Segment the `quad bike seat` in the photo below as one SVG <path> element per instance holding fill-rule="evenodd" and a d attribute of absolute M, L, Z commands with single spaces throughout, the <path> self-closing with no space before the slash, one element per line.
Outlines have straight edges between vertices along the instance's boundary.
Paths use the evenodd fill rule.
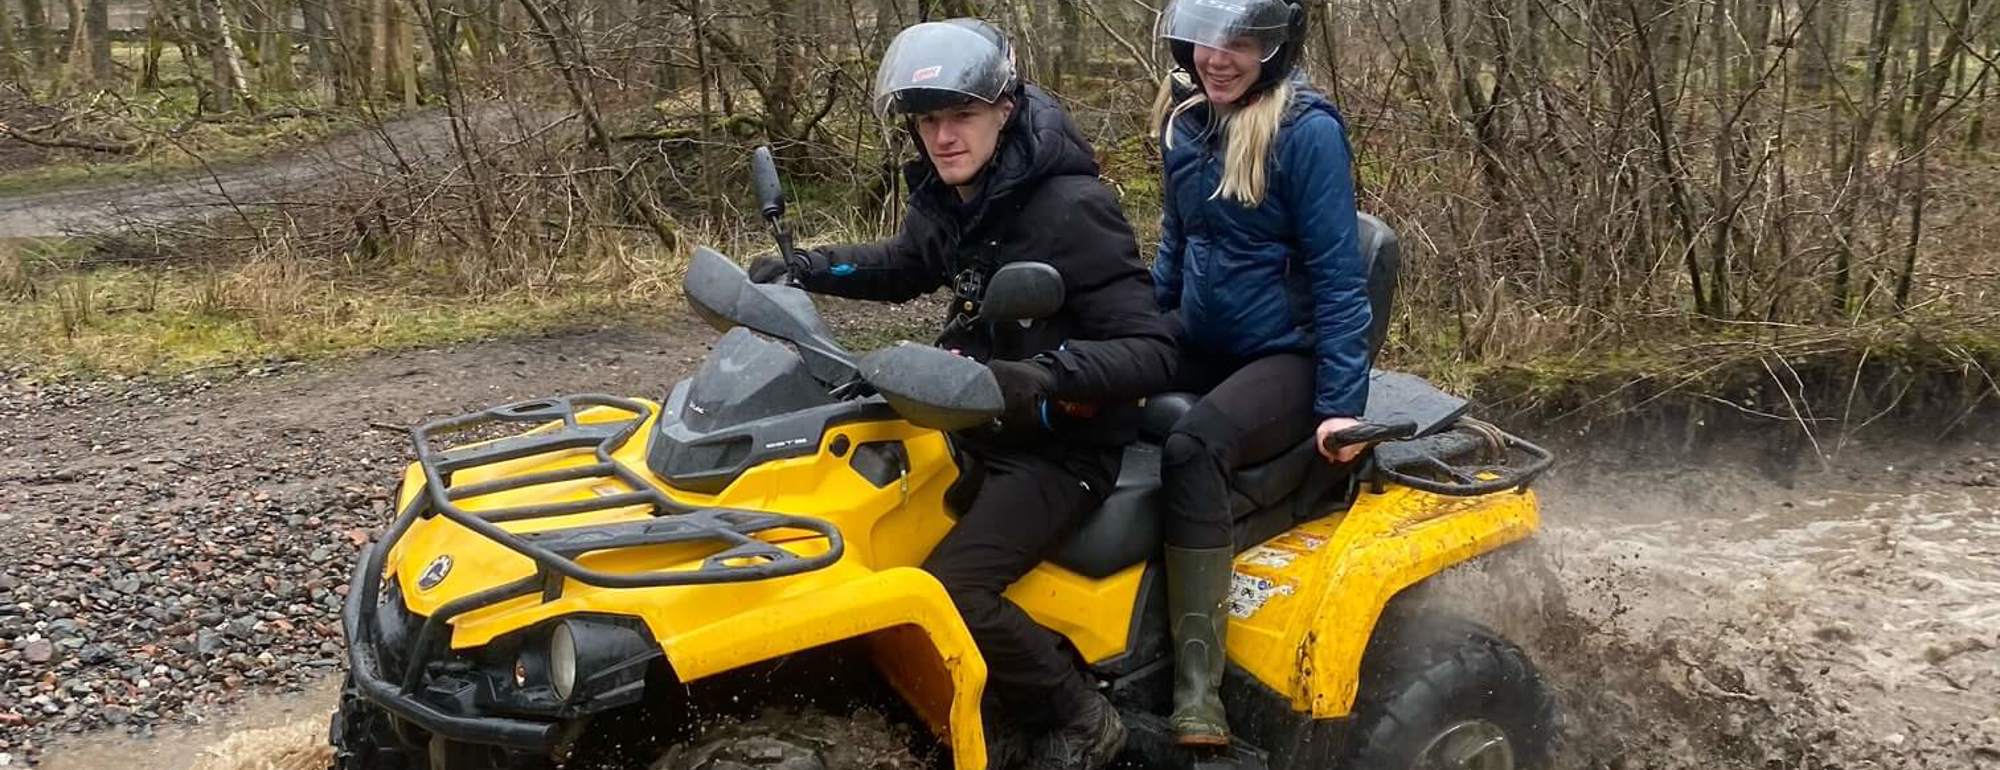
<path fill-rule="evenodd" d="M 1102 578 L 1153 557 L 1163 546 L 1164 517 L 1160 493 L 1160 446 L 1174 425 L 1199 399 L 1188 393 L 1167 393 L 1147 400 L 1141 440 L 1126 447 L 1119 477 L 1111 494 L 1057 550 L 1052 560 L 1060 566 L 1093 578 Z M 1332 496 L 1351 490 L 1349 474 L 1324 462 L 1310 438 L 1272 459 L 1233 471 L 1228 481 L 1231 515 L 1238 549 L 1252 547 L 1300 522 L 1331 512 Z M 1370 396 L 1365 416 L 1371 422 L 1413 421 L 1419 427 L 1413 439 L 1379 446 L 1378 455 L 1392 452 L 1457 454 L 1477 447 L 1463 444 L 1460 435 L 1447 432 L 1465 412 L 1467 403 L 1440 391 L 1422 378 L 1402 373 L 1378 370 L 1371 372 Z"/>
<path fill-rule="evenodd" d="M 1052 560 L 1060 566 L 1091 577 L 1104 577 L 1157 555 L 1162 549 L 1163 517 L 1160 507 L 1160 446 L 1174 426 L 1199 400 L 1198 394 L 1166 393 L 1149 398 L 1143 411 L 1140 441 L 1126 448 L 1117 485 L 1100 508 L 1085 518 L 1075 533 L 1058 548 Z M 1321 461 L 1310 439 L 1273 459 L 1234 471 L 1229 481 L 1232 519 L 1236 522 L 1236 543 L 1245 549 L 1287 529 L 1296 521 L 1326 512 L 1321 504 L 1345 479 L 1345 474 Z M 1365 213 L 1359 215 L 1361 252 L 1370 269 L 1368 286 L 1372 317 L 1369 335 L 1371 361 L 1386 337 L 1399 265 L 1399 245 L 1395 232 L 1379 219 Z M 1420 402 L 1431 415 L 1431 422 L 1419 421 L 1420 427 L 1438 431 L 1463 411 L 1463 405 L 1416 377 L 1386 372 L 1372 373 L 1368 417 L 1383 422 L 1410 418 L 1401 414 Z"/>

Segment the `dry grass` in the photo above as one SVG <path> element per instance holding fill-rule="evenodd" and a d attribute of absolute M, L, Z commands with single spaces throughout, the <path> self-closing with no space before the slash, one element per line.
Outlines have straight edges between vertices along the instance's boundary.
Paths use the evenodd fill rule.
<path fill-rule="evenodd" d="M 13 301 L 24 295 L 28 291 L 29 285 L 25 264 L 19 252 L 19 247 L 9 241 L 0 241 L 0 300 Z"/>
<path fill-rule="evenodd" d="M 203 749 L 192 770 L 323 770 L 332 764 L 332 752 L 326 741 L 325 720 L 304 720 L 277 727 L 240 732 L 213 746 Z"/>

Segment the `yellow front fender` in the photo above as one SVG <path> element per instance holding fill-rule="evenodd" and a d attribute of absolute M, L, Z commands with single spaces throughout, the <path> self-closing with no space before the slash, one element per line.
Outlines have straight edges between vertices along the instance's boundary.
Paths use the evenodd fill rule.
<path fill-rule="evenodd" d="M 825 590 L 745 610 L 718 622 L 659 636 L 668 660 L 684 682 L 847 639 L 866 637 L 878 660 L 878 668 L 935 732 L 948 737 L 959 770 L 984 770 L 986 761 L 979 708 L 987 669 L 971 637 L 941 584 L 927 572 L 906 566 L 876 572 Z M 669 620 L 648 618 L 656 632 L 672 628 Z"/>

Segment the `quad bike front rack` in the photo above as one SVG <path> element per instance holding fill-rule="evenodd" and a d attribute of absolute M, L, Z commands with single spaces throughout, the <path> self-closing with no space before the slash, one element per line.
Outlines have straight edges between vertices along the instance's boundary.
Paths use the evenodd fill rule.
<path fill-rule="evenodd" d="M 545 602 L 560 598 L 566 578 L 601 588 L 644 588 L 754 581 L 803 573 L 831 566 L 844 555 L 844 542 L 837 528 L 823 520 L 740 509 L 691 507 L 675 501 L 611 455 L 653 417 L 656 408 L 640 401 L 599 394 L 582 394 L 519 402 L 426 423 L 410 430 L 424 484 L 379 541 L 365 547 L 350 583 L 342 617 L 355 684 L 370 698 L 434 734 L 522 748 L 546 748 L 557 739 L 554 724 L 497 717 L 478 717 L 449 713 L 416 696 L 428 664 L 444 655 L 445 628 L 458 615 L 540 591 Z M 447 602 L 423 620 L 395 682 L 383 676 L 377 612 L 388 553 L 417 520 L 440 516 L 534 561 L 537 570 L 529 576 Z M 604 572 L 578 563 L 584 554 L 616 549 L 708 541 L 721 547 L 694 569 L 629 573 Z M 616 488 L 582 500 L 466 510 L 459 503 L 478 497 L 544 485 L 592 481 L 591 489 Z M 593 463 L 452 486 L 453 474 L 529 457 L 587 450 L 594 454 Z M 509 532 L 498 524 L 636 507 L 648 506 L 648 518 L 520 533 Z M 756 536 L 776 530 L 805 531 L 828 542 L 824 553 L 805 557 Z M 527 425 L 528 429 L 487 441 L 441 448 L 440 438 L 508 425 Z M 582 421 L 583 409 L 613 410 L 630 416 L 622 419 Z"/>

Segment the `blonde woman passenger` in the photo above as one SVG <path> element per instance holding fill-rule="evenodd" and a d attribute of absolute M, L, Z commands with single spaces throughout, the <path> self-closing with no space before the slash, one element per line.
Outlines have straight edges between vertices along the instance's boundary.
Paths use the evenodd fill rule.
<path fill-rule="evenodd" d="M 1351 154 L 1340 113 L 1297 72 L 1306 16 L 1301 4 L 1284 0 L 1175 0 L 1161 18 L 1158 33 L 1179 66 L 1162 84 L 1156 121 L 1164 157 L 1163 235 L 1152 273 L 1157 302 L 1180 317 L 1181 360 L 1176 387 L 1202 395 L 1163 444 L 1162 491 L 1166 520 L 1169 608 L 1176 657 L 1172 725 L 1181 746 L 1226 746 L 1231 737 L 1219 692 L 1225 664 L 1226 610 L 1234 551 L 1226 475 L 1231 470 L 1271 459 L 1311 437 L 1321 446 L 1335 432 L 1357 425 L 1367 399 L 1370 313 L 1366 268 L 1357 245 L 1357 214 L 1351 175 Z M 1364 447 L 1350 444 L 1321 452 L 1329 463 L 1349 464 Z"/>

